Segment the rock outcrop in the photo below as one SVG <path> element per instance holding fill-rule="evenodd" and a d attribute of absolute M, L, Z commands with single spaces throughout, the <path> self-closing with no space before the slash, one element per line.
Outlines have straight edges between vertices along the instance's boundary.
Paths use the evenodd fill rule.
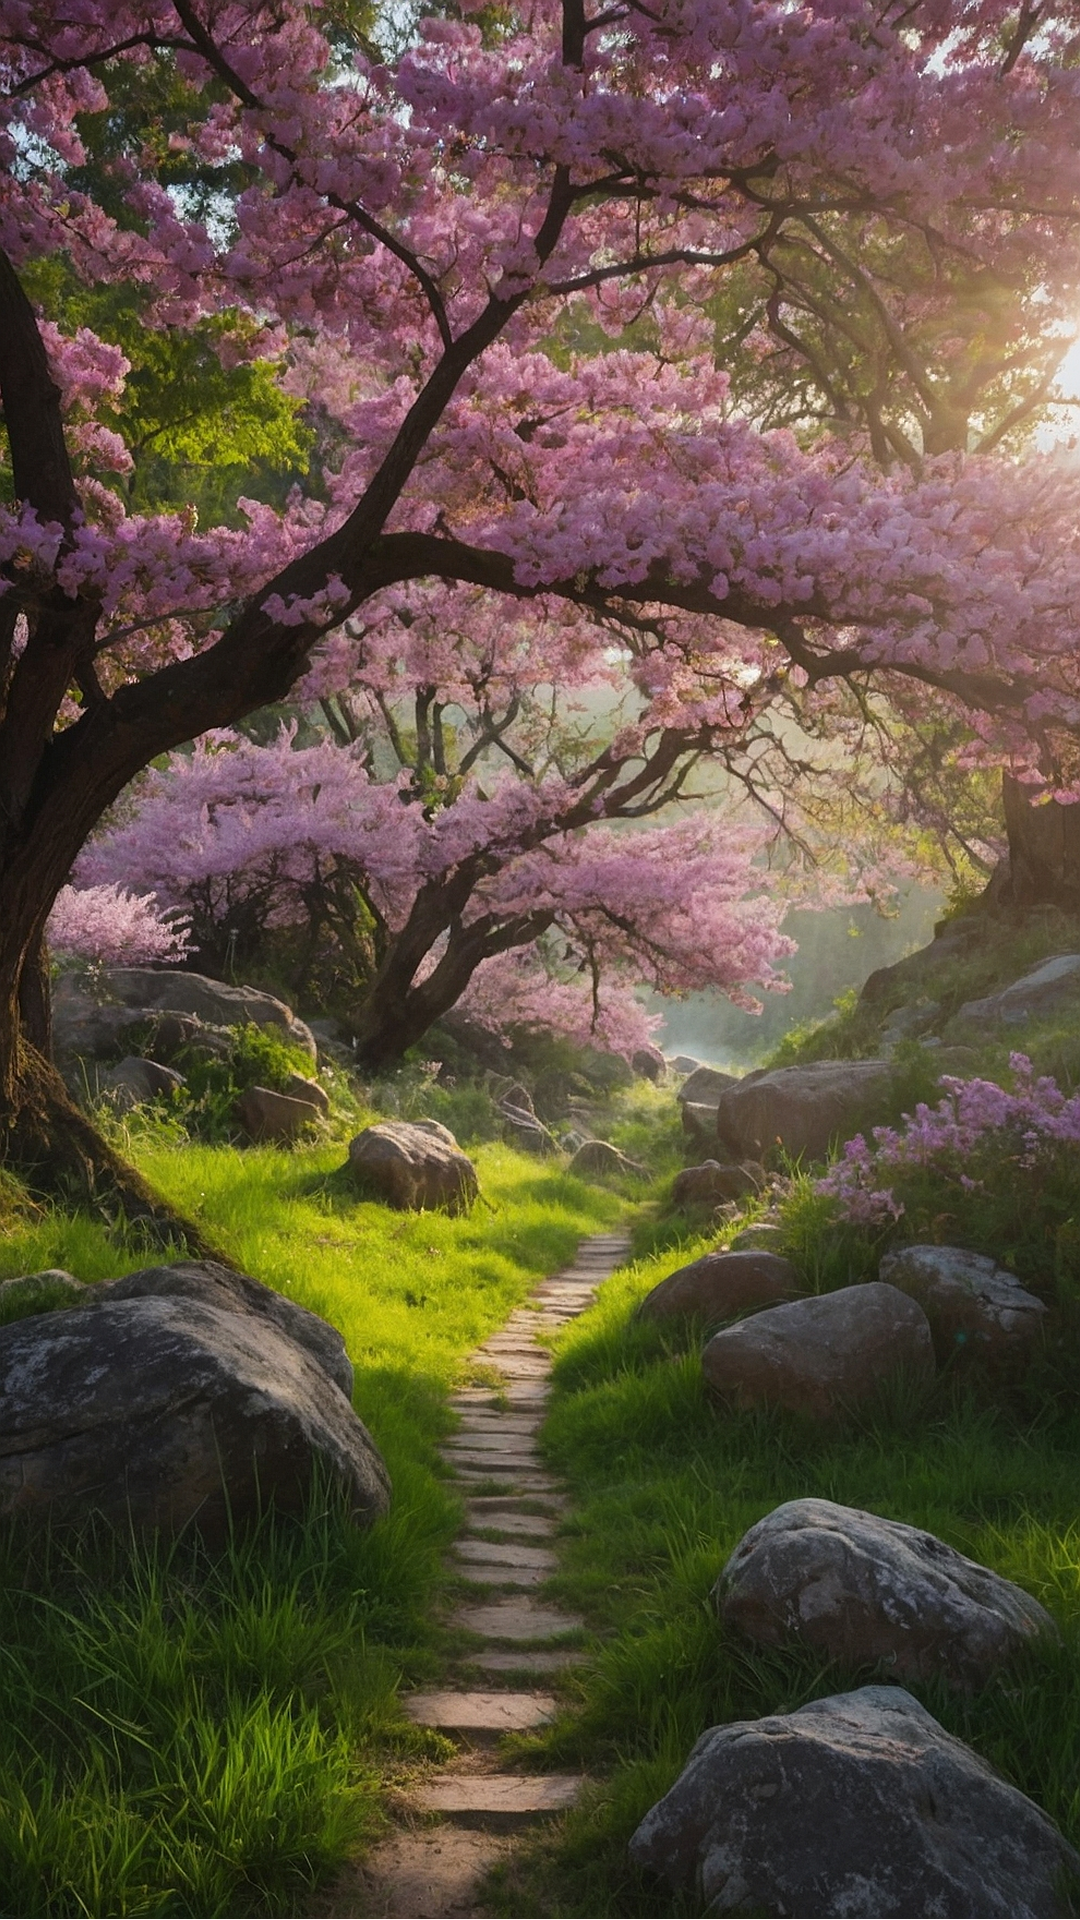
<path fill-rule="evenodd" d="M 719 1094 L 717 1105 L 717 1129 L 720 1140 L 736 1158 L 759 1158 L 779 1142 L 792 1157 L 824 1158 L 833 1142 L 845 1140 L 864 1126 L 876 1107 L 887 1103 L 891 1081 L 891 1066 L 885 1059 L 854 1061 L 823 1061 L 751 1074 Z"/>
<path fill-rule="evenodd" d="M 1044 1608 L 1022 1589 L 922 1530 L 825 1500 L 800 1498 L 776 1508 L 748 1531 L 723 1570 L 713 1595 L 723 1620 L 758 1643 L 779 1646 L 795 1643 L 853 1667 L 884 1661 L 895 1676 L 908 1681 L 941 1677 L 953 1685 L 969 1689 L 985 1685 L 1013 1656 L 1040 1636 L 1055 1637 L 1054 1623 Z"/>
<path fill-rule="evenodd" d="M 102 970 L 102 990 L 124 1006 L 145 1010 L 161 1010 L 190 1015 L 211 1025 L 230 1026 L 250 1022 L 258 1026 L 276 1028 L 294 1045 L 308 1054 L 313 1062 L 318 1054 L 312 1030 L 278 997 L 243 985 L 235 986 L 184 970 L 114 967 Z"/>
<path fill-rule="evenodd" d="M 347 1164 L 362 1192 L 403 1210 L 438 1208 L 451 1212 L 465 1211 L 476 1198 L 480 1188 L 474 1165 L 460 1149 L 452 1133 L 436 1121 L 425 1120 L 414 1122 L 383 1122 L 364 1129 L 350 1144 Z"/>
<path fill-rule="evenodd" d="M 1052 956 L 996 994 L 962 1004 L 945 1030 L 945 1037 L 959 1039 L 1021 1024 L 1035 1018 L 1051 1018 L 1058 1015 L 1074 1017 L 1080 1008 L 1080 953 Z"/>
<path fill-rule="evenodd" d="M 869 1397 L 902 1370 L 917 1384 L 929 1385 L 935 1370 L 930 1326 L 919 1304 L 893 1287 L 874 1282 L 766 1308 L 714 1335 L 703 1350 L 702 1365 L 708 1387 L 737 1408 L 777 1407 L 827 1421 Z"/>
<path fill-rule="evenodd" d="M 721 1251 L 705 1255 L 671 1273 L 647 1294 L 636 1311 L 642 1318 L 657 1320 L 692 1316 L 713 1327 L 738 1315 L 789 1300 L 800 1291 L 797 1271 L 790 1261 L 774 1253 Z"/>
<path fill-rule="evenodd" d="M 928 1317 L 939 1363 L 955 1358 L 981 1359 L 996 1370 L 1010 1371 L 1024 1364 L 1044 1325 L 1047 1310 L 1043 1302 L 1023 1288 L 1017 1278 L 988 1257 L 962 1248 L 912 1245 L 884 1256 L 879 1269 L 879 1279 L 916 1299 Z"/>
<path fill-rule="evenodd" d="M 1080 1860 L 1047 1816 L 900 1688 L 872 1686 L 815 1701 L 794 1712 L 714 1728 L 699 1738 L 676 1785 L 646 1816 L 630 1842 L 631 1859 L 707 1913 L 818 1916 L 1055 1916 L 1070 1912 L 1060 1881 L 1080 1869 Z"/>

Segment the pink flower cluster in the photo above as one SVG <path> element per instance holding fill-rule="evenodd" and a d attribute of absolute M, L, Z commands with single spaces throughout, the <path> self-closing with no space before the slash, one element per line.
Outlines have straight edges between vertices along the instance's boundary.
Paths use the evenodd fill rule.
<path fill-rule="evenodd" d="M 931 1168 L 970 1191 L 979 1184 L 967 1169 L 976 1153 L 991 1145 L 1026 1167 L 1034 1167 L 1047 1148 L 1058 1143 L 1080 1144 L 1080 1093 L 1066 1095 L 1051 1076 L 1035 1077 L 1029 1057 L 1015 1052 L 1009 1058 L 1015 1085 L 1011 1091 L 981 1077 L 965 1080 L 943 1075 L 944 1096 L 935 1108 L 919 1102 L 913 1115 L 904 1115 L 901 1128 L 873 1128 L 871 1147 L 862 1133 L 847 1142 L 840 1158 L 816 1185 L 817 1192 L 838 1200 L 842 1217 L 855 1224 L 878 1225 L 900 1218 L 905 1208 L 886 1181 L 914 1168 Z"/>
<path fill-rule="evenodd" d="M 47 926 L 47 942 L 58 954 L 104 965 L 130 965 L 152 963 L 174 963 L 184 958 L 188 950 L 188 938 L 182 915 L 161 910 L 152 894 L 137 895 L 115 883 L 88 887 L 65 886 L 57 896 Z"/>

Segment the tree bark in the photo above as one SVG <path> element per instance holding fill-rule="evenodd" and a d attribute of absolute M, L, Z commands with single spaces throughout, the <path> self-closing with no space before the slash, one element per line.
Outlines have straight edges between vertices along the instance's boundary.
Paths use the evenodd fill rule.
<path fill-rule="evenodd" d="M 1001 903 L 1015 910 L 1050 904 L 1067 913 L 1080 913 L 1080 805 L 1063 805 L 1053 801 L 1032 806 L 1028 798 L 1029 790 L 1006 774 L 1002 782 L 1009 851 L 1008 877 L 998 884 L 997 896 Z"/>

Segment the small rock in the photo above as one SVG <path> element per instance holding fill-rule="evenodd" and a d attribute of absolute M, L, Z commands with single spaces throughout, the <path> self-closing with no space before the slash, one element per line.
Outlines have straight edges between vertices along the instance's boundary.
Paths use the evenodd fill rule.
<path fill-rule="evenodd" d="M 501 1106 L 514 1109 L 531 1116 L 535 1115 L 533 1099 L 527 1089 L 519 1082 L 513 1082 L 499 1095 L 499 1102 Z"/>
<path fill-rule="evenodd" d="M 904 1040 L 917 1037 L 929 1032 L 941 1010 L 940 1002 L 923 997 L 912 1004 L 895 1009 L 888 1017 L 880 1032 L 880 1042 L 883 1047 L 892 1048 Z"/>
<path fill-rule="evenodd" d="M 871 1686 L 816 1701 L 793 1712 L 714 1728 L 699 1738 L 676 1785 L 646 1816 L 629 1843 L 632 1860 L 710 1914 L 790 1914 L 804 1916 L 993 1916 L 1017 1920 L 1068 1913 L 1060 1882 L 1080 1870 L 1080 1859 L 1046 1815 L 963 1743 L 947 1733 L 907 1691 L 889 1686 Z"/>
<path fill-rule="evenodd" d="M 784 1230 L 777 1223 L 769 1221 L 759 1221 L 739 1231 L 730 1242 L 729 1251 L 738 1252 L 753 1250 L 780 1252 L 785 1242 Z"/>
<path fill-rule="evenodd" d="M 129 1110 L 162 1095 L 172 1095 L 187 1085 L 183 1075 L 171 1068 L 151 1060 L 136 1056 L 128 1056 L 101 1078 L 101 1087 L 121 1110 Z"/>
<path fill-rule="evenodd" d="M 902 1248 L 885 1256 L 880 1264 L 879 1279 L 916 1299 L 928 1317 L 939 1363 L 957 1356 L 982 1359 L 998 1369 L 1023 1364 L 1042 1329 L 1047 1310 L 1043 1302 L 1023 1288 L 1017 1278 L 986 1256 L 961 1248 L 917 1245 Z"/>
<path fill-rule="evenodd" d="M 592 1180 L 624 1176 L 644 1177 L 648 1171 L 643 1166 L 627 1157 L 609 1143 L 598 1140 L 589 1140 L 576 1149 L 568 1169 L 572 1175 Z"/>
<path fill-rule="evenodd" d="M 917 1384 L 929 1384 L 935 1369 L 930 1327 L 921 1306 L 895 1288 L 874 1281 L 764 1309 L 714 1335 L 703 1351 L 702 1364 L 707 1384 L 722 1397 L 743 1409 L 773 1405 L 821 1420 L 833 1419 L 846 1407 L 864 1399 L 901 1370 L 906 1370 Z"/>
<path fill-rule="evenodd" d="M 572 1155 L 581 1147 L 587 1143 L 589 1136 L 575 1129 L 568 1129 L 561 1137 L 559 1143 L 562 1150 Z"/>
<path fill-rule="evenodd" d="M 281 1090 L 287 1096 L 315 1107 L 320 1115 L 325 1118 L 329 1115 L 330 1107 L 329 1096 L 319 1082 L 295 1072 L 288 1075 Z"/>
<path fill-rule="evenodd" d="M 465 1211 L 478 1196 L 479 1186 L 475 1166 L 460 1149 L 452 1133 L 435 1121 L 383 1122 L 365 1129 L 350 1143 L 347 1163 L 362 1191 L 372 1195 L 403 1211 L 439 1207 L 451 1212 Z"/>
<path fill-rule="evenodd" d="M 13 1277 L 0 1281 L 0 1311 L 6 1321 L 30 1314 L 52 1310 L 87 1299 L 89 1289 L 66 1270 L 49 1269 L 26 1275 Z"/>
<path fill-rule="evenodd" d="M 781 1646 L 796 1642 L 825 1657 L 856 1666 L 881 1660 L 905 1680 L 926 1680 L 939 1675 L 952 1685 L 976 1688 L 988 1683 L 1006 1662 L 1040 1636 L 1057 1634 L 1051 1617 L 1039 1603 L 1019 1587 L 919 1529 L 821 1499 L 799 1499 L 780 1505 L 747 1532 L 722 1572 L 712 1596 L 725 1622 L 761 1644 Z"/>
<path fill-rule="evenodd" d="M 322 1117 L 320 1108 L 310 1100 L 292 1097 L 276 1090 L 252 1085 L 236 1101 L 236 1115 L 249 1139 L 255 1142 L 289 1143 L 299 1139 L 305 1128 L 317 1122 Z"/>
<path fill-rule="evenodd" d="M 709 1253 L 668 1275 L 639 1303 L 638 1315 L 649 1320 L 694 1316 L 712 1325 L 791 1298 L 799 1289 L 798 1273 L 789 1260 L 765 1251 L 723 1252 Z"/>
<path fill-rule="evenodd" d="M 677 1054 L 669 1059 L 668 1063 L 673 1072 L 681 1076 L 692 1074 L 700 1068 L 701 1064 L 696 1058 L 685 1054 Z"/>
<path fill-rule="evenodd" d="M 677 1175 L 673 1184 L 673 1201 L 677 1207 L 714 1207 L 729 1201 L 737 1201 L 749 1194 L 760 1190 L 766 1179 L 764 1168 L 752 1162 L 742 1166 L 710 1159 L 694 1167 L 685 1168 Z"/>

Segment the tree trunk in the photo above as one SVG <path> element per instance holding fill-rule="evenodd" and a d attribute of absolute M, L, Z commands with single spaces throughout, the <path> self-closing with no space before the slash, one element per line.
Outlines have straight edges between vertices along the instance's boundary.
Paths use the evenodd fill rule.
<path fill-rule="evenodd" d="M 1062 805 L 1053 801 L 1032 807 L 1028 798 L 1029 790 L 1006 774 L 1002 782 L 1009 851 L 1009 874 L 996 887 L 997 898 L 1010 908 L 1021 909 L 1039 905 L 1052 905 L 1068 913 L 1080 913 L 1080 804 Z"/>

